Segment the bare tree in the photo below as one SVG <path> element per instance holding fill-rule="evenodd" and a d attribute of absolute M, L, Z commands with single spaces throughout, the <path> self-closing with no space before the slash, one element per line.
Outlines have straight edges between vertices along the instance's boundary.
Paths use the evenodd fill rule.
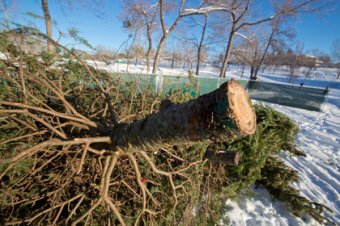
<path fill-rule="evenodd" d="M 145 53 L 144 49 L 142 45 L 137 45 L 133 46 L 132 50 L 134 58 L 135 58 L 135 66 L 137 65 L 140 59 L 144 57 Z"/>
<path fill-rule="evenodd" d="M 273 23 L 272 27 L 271 25 L 271 31 L 266 45 L 263 53 L 259 62 L 252 65 L 251 76 L 250 74 L 250 79 L 255 79 L 257 76 L 259 70 L 264 60 L 270 46 L 273 40 L 274 36 L 278 31 L 278 25 L 276 23 Z"/>
<path fill-rule="evenodd" d="M 230 9 L 229 13 L 231 18 L 231 26 L 228 38 L 227 46 L 225 52 L 224 58 L 222 66 L 220 73 L 220 77 L 225 77 L 225 75 L 230 56 L 232 48 L 233 40 L 235 36 L 239 30 L 246 26 L 251 26 L 255 25 L 269 21 L 273 19 L 272 17 L 262 19 L 254 21 L 255 22 L 244 22 L 243 20 L 246 15 L 247 15 L 251 2 L 251 0 L 235 0 L 230 3 L 229 7 Z"/>
<path fill-rule="evenodd" d="M 195 54 L 197 54 L 195 48 L 192 47 L 194 46 L 185 46 L 187 47 L 183 47 L 184 52 L 183 56 L 183 60 L 185 64 L 189 69 L 191 71 L 193 70 L 193 66 L 196 61 L 197 63 L 197 58 L 196 60 L 197 55 Z"/>
<path fill-rule="evenodd" d="M 243 53 L 245 52 L 243 51 L 238 51 L 238 49 L 236 49 L 233 54 L 235 59 L 235 63 L 239 64 L 239 65 L 241 68 L 241 79 L 244 75 L 244 73 L 246 65 L 249 65 L 249 61 L 247 55 Z"/>
<path fill-rule="evenodd" d="M 47 41 L 47 51 L 53 53 L 55 50 L 54 46 L 51 43 L 50 39 L 52 39 L 52 20 L 49 7 L 48 4 L 48 0 L 41 0 L 42 9 L 44 14 L 45 23 L 46 31 L 46 35 L 49 39 Z M 72 7 L 74 3 L 75 4 L 88 8 L 95 11 L 98 11 L 98 8 L 104 4 L 104 1 L 100 1 L 100 5 L 98 0 L 65 0 L 64 2 L 70 7 Z M 62 1 L 58 2 L 62 5 Z M 99 14 L 99 12 L 98 14 L 97 12 L 97 17 Z"/>
<path fill-rule="evenodd" d="M 230 10 L 224 10 L 230 15 L 231 21 L 231 27 L 229 33 L 226 50 L 225 49 L 224 61 L 220 73 L 220 77 L 225 77 L 227 66 L 229 61 L 233 43 L 233 40 L 238 31 L 245 27 L 254 26 L 263 23 L 271 21 L 279 17 L 290 15 L 291 16 L 299 14 L 299 13 L 314 12 L 321 6 L 318 3 L 326 4 L 326 1 L 322 2 L 318 0 L 307 0 L 297 1 L 287 0 L 274 3 L 275 12 L 272 16 L 268 17 L 264 17 L 259 19 L 250 17 L 250 11 L 252 0 L 235 0 L 225 3 L 224 1 L 216 0 L 208 0 L 209 4 L 215 6 L 223 6 Z"/>
<path fill-rule="evenodd" d="M 156 24 L 155 19 L 159 11 L 159 3 L 149 5 L 146 1 L 135 0 L 133 1 L 124 1 L 122 7 L 123 11 L 121 16 L 124 21 L 128 18 L 129 22 L 135 25 L 140 26 L 145 26 L 148 43 L 148 46 L 146 56 L 146 60 L 147 72 L 150 73 L 150 63 L 152 55 L 153 46 L 152 33 L 155 29 Z"/>
<path fill-rule="evenodd" d="M 45 20 L 46 32 L 47 38 L 48 36 L 51 40 L 52 38 L 52 26 L 51 17 L 48 5 L 48 0 L 42 0 L 41 2 L 44 15 Z M 52 52 L 54 51 L 54 47 L 49 39 L 48 41 L 47 39 L 47 48 L 48 52 Z"/>
<path fill-rule="evenodd" d="M 180 41 L 191 45 L 195 47 L 196 51 L 196 57 L 195 55 L 196 63 L 196 70 L 194 74 L 199 75 L 200 70 L 201 66 L 202 63 L 206 63 L 207 59 L 207 51 L 209 47 L 213 45 L 224 41 L 224 39 L 220 37 L 215 35 L 211 35 L 211 31 L 213 30 L 208 28 L 211 27 L 211 24 L 208 24 L 209 12 L 208 10 L 207 12 L 202 14 L 203 15 L 198 18 L 194 17 L 195 16 L 189 17 L 187 24 L 187 26 L 191 28 L 196 27 L 197 27 L 202 30 L 198 34 L 194 33 L 183 32 L 183 36 L 179 37 Z"/>
<path fill-rule="evenodd" d="M 166 58 L 166 60 L 171 62 L 171 66 L 172 70 L 177 64 L 179 60 L 180 61 L 182 57 L 180 51 L 179 52 L 178 48 L 173 47 L 171 48 L 167 47 L 166 49 L 165 47 L 165 54 L 164 54 Z"/>
<path fill-rule="evenodd" d="M 290 41 L 295 37 L 295 33 L 291 27 L 283 27 L 285 20 L 282 16 L 270 22 L 270 30 L 269 37 L 265 40 L 264 41 L 264 48 L 262 52 L 261 50 L 260 56 L 258 61 L 254 62 L 253 68 L 254 66 L 253 72 L 250 77 L 250 79 L 252 79 L 256 78 L 260 68 L 262 66 L 269 49 L 273 42 L 279 42 Z"/>
<path fill-rule="evenodd" d="M 299 44 L 297 44 L 295 48 L 295 50 L 289 49 L 286 54 L 284 62 L 289 68 L 289 81 L 290 83 L 295 75 L 296 77 L 296 69 L 297 69 L 302 66 L 302 57 L 303 59 L 302 53 L 302 49 L 303 47 Z"/>
<path fill-rule="evenodd" d="M 172 23 L 168 26 L 166 25 L 164 17 L 166 13 L 170 11 L 174 7 L 174 3 L 168 3 L 163 0 L 159 0 L 157 4 L 149 5 L 143 2 L 137 0 L 133 2 L 127 2 L 125 6 L 125 13 L 131 12 L 133 16 L 130 15 L 126 17 L 132 17 L 136 21 L 140 22 L 143 21 L 146 26 L 149 45 L 148 51 L 147 66 L 149 69 L 148 65 L 151 57 L 152 46 L 152 42 L 151 33 L 155 24 L 154 21 L 159 9 L 159 15 L 162 33 L 162 35 L 158 43 L 157 49 L 155 55 L 153 65 L 153 69 L 152 73 L 155 74 L 157 73 L 159 63 L 161 56 L 162 50 L 166 41 L 170 35 L 174 30 L 182 19 L 183 18 L 188 16 L 205 14 L 206 15 L 211 12 L 217 11 L 221 11 L 230 10 L 222 6 L 217 6 L 215 7 L 207 6 L 206 1 L 205 1 L 196 8 L 194 9 L 185 9 L 185 0 L 180 0 L 179 5 L 178 13 Z M 140 19 L 144 16 L 144 20 Z"/>
<path fill-rule="evenodd" d="M 178 15 L 169 28 L 166 27 L 164 19 L 164 15 L 166 10 L 166 6 L 164 2 L 164 0 L 159 0 L 160 14 L 160 20 L 162 31 L 162 36 L 160 40 L 159 41 L 158 46 L 156 51 L 153 65 L 153 69 L 152 73 L 155 74 L 157 73 L 159 63 L 161 55 L 162 50 L 165 43 L 171 32 L 173 31 L 180 21 L 182 17 L 180 16 L 183 9 L 185 0 L 181 0 L 181 3 Z"/>
<path fill-rule="evenodd" d="M 93 54 L 94 59 L 95 59 L 106 62 L 108 65 L 110 62 L 110 61 L 114 60 L 116 53 L 117 55 L 116 50 L 112 49 L 110 49 L 107 47 L 100 45 L 96 47 L 96 51 L 94 55 Z"/>
<path fill-rule="evenodd" d="M 338 68 L 337 72 L 337 76 L 336 79 L 339 79 L 340 77 L 340 39 L 337 39 L 333 41 L 331 50 L 332 52 L 332 57 L 336 64 L 337 70 Z"/>
<path fill-rule="evenodd" d="M 205 37 L 207 26 L 208 18 L 208 14 L 204 14 L 204 23 L 202 24 L 202 28 L 201 37 L 198 45 L 197 54 L 196 73 L 195 71 L 196 76 L 197 75 L 199 75 L 200 65 L 200 64 L 202 57 L 203 44 Z"/>
<path fill-rule="evenodd" d="M 158 70 L 158 67 L 162 51 L 162 50 L 167 39 L 177 26 L 182 19 L 189 16 L 207 14 L 211 12 L 222 11 L 229 11 L 229 9 L 222 5 L 223 6 L 211 6 L 207 5 L 207 1 L 205 1 L 196 8 L 192 9 L 185 9 L 185 0 L 181 0 L 179 6 L 178 13 L 174 20 L 173 21 L 170 26 L 167 27 L 165 23 L 164 17 L 167 10 L 169 6 L 164 3 L 164 0 L 159 0 L 160 13 L 160 20 L 162 31 L 162 36 L 159 41 L 157 49 L 155 56 L 153 67 L 153 74 L 156 74 Z"/>

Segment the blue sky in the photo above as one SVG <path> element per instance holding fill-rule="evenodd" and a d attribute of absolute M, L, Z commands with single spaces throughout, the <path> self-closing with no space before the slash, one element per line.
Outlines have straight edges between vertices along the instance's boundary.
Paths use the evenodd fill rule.
<path fill-rule="evenodd" d="M 80 35 L 90 42 L 95 47 L 99 45 L 111 48 L 117 48 L 127 39 L 128 35 L 122 28 L 122 23 L 118 17 L 121 9 L 121 0 L 104 0 L 105 6 L 98 11 L 89 10 L 84 7 L 79 7 L 75 4 L 70 8 L 66 6 L 60 8 L 60 3 L 64 0 L 49 0 L 49 6 L 51 14 L 53 20 L 57 21 L 58 28 L 62 31 L 67 31 L 67 29 L 74 27 L 80 31 Z M 337 9 L 330 13 L 320 15 L 322 16 L 308 15 L 301 16 L 294 22 L 294 26 L 297 32 L 297 38 L 303 45 L 305 50 L 318 48 L 326 52 L 330 52 L 332 42 L 336 39 L 340 39 L 340 10 L 338 4 Z M 31 22 L 44 32 L 44 20 L 31 18 L 28 21 L 25 13 L 32 12 L 38 15 L 43 15 L 41 7 L 40 0 L 17 0 L 18 5 L 14 13 L 10 15 L 10 20 L 14 22 L 25 24 Z M 70 42 L 67 38 L 63 44 Z M 57 38 L 57 32 L 54 32 L 54 37 Z"/>

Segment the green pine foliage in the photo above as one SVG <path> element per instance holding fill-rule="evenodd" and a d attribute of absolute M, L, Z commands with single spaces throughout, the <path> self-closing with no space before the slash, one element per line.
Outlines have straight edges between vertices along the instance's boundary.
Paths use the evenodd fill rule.
<path fill-rule="evenodd" d="M 299 156 L 305 156 L 305 154 L 297 148 L 294 144 L 295 137 L 299 130 L 298 126 L 291 121 L 287 116 L 263 105 L 255 105 L 258 126 L 256 133 L 251 136 L 236 139 L 223 144 L 225 149 L 231 151 L 239 151 L 242 155 L 241 161 L 239 166 L 226 168 L 227 175 L 231 178 L 233 178 L 233 182 L 226 189 L 227 192 L 232 192 L 231 195 L 237 195 L 242 190 L 249 187 L 254 183 L 263 185 L 273 197 L 287 204 L 292 213 L 298 217 L 302 217 L 307 214 L 311 216 L 320 223 L 333 223 L 322 215 L 325 210 L 332 211 L 324 205 L 312 201 L 300 195 L 299 191 L 292 186 L 292 182 L 298 182 L 299 179 L 298 172 L 287 166 L 277 155 L 280 151 L 284 150 Z"/>
<path fill-rule="evenodd" d="M 335 224 L 326 217 L 322 215 L 326 210 L 332 213 L 331 209 L 319 203 L 314 202 L 300 195 L 299 191 L 291 185 L 295 182 L 299 181 L 298 172 L 288 167 L 280 158 L 276 157 L 269 157 L 266 162 L 265 167 L 262 169 L 261 174 L 262 178 L 259 180 L 257 182 L 265 187 L 273 197 L 287 204 L 287 205 L 291 211 L 295 216 L 302 217 L 307 213 L 320 223 L 327 224 Z"/>
<path fill-rule="evenodd" d="M 236 195 L 243 189 L 248 187 L 256 182 L 261 176 L 261 170 L 265 165 L 267 158 L 272 155 L 275 155 L 281 151 L 293 147 L 293 142 L 298 131 L 298 127 L 286 116 L 268 107 L 261 105 L 256 105 L 255 107 L 257 118 L 257 122 L 258 126 L 255 134 L 251 136 L 239 138 L 223 143 L 224 149 L 228 151 L 233 151 L 240 152 L 241 156 L 241 160 L 238 167 L 227 168 L 226 172 L 229 177 L 233 178 L 232 190 Z"/>

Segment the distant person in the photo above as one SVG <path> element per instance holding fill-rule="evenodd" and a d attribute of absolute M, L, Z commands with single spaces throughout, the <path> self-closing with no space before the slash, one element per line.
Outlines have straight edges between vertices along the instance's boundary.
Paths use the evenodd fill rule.
<path fill-rule="evenodd" d="M 303 81 L 301 84 L 300 82 L 300 87 L 303 87 L 304 83 Z"/>
<path fill-rule="evenodd" d="M 253 74 L 254 76 L 254 68 L 255 67 L 251 66 L 250 75 L 250 79 L 254 79 Z"/>
<path fill-rule="evenodd" d="M 327 95 L 329 90 L 329 88 L 327 86 L 326 88 L 323 92 L 323 94 Z"/>

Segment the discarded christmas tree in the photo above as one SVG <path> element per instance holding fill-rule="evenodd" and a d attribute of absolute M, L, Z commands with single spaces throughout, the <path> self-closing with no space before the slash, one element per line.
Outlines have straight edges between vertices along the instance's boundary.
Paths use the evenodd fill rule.
<path fill-rule="evenodd" d="M 172 225 L 176 224 L 191 225 L 208 225 L 220 222 L 224 212 L 223 203 L 225 199 L 234 197 L 257 181 L 265 185 L 268 172 L 273 166 L 267 162 L 282 149 L 292 150 L 297 128 L 287 117 L 263 106 L 255 106 L 257 121 L 246 94 L 236 82 L 227 83 L 211 94 L 193 100 L 184 92 L 174 92 L 166 96 L 155 95 L 149 85 L 132 82 L 124 82 L 112 78 L 113 75 L 88 67 L 74 52 L 66 52 L 72 56 L 67 63 L 61 56 L 46 57 L 28 56 L 18 49 L 22 53 L 1 62 L 0 73 L 0 159 L 0 215 L 1 223 L 13 224 L 52 225 L 86 224 L 91 225 Z M 50 67 L 51 61 L 64 62 L 57 67 Z M 310 209 L 303 210 L 318 218 Z M 245 136 L 254 132 L 257 123 L 255 135 Z M 175 119 L 170 118 L 173 112 Z"/>

